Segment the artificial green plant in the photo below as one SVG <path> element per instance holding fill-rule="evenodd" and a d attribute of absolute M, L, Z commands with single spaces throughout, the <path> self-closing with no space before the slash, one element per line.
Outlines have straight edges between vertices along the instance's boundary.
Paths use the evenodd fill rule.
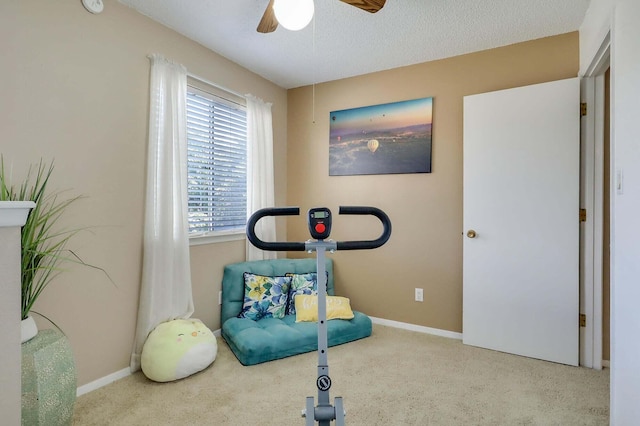
<path fill-rule="evenodd" d="M 4 165 L 4 159 L 0 155 L 0 201 L 34 201 L 36 206 L 29 212 L 26 222 L 21 231 L 22 255 L 21 273 L 22 295 L 22 303 L 21 314 L 23 320 L 27 318 L 34 304 L 42 292 L 62 270 L 61 266 L 68 262 L 80 263 L 87 266 L 93 267 L 82 262 L 78 256 L 66 247 L 68 242 L 80 229 L 62 230 L 56 225 L 58 221 L 69 206 L 82 197 L 78 196 L 60 200 L 61 191 L 48 192 L 49 181 L 54 169 L 53 161 L 47 165 L 41 159 L 37 167 L 30 166 L 26 177 L 17 188 L 10 182 L 11 176 L 7 176 Z"/>

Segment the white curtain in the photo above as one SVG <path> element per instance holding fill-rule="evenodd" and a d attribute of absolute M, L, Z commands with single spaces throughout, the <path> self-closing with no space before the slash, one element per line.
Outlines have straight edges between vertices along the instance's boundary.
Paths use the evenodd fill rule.
<path fill-rule="evenodd" d="M 274 207 L 275 200 L 274 193 L 273 139 L 271 103 L 266 103 L 252 95 L 246 95 L 247 105 L 247 134 L 248 140 L 247 155 L 247 207 L 249 215 L 261 208 Z M 258 221 L 255 229 L 258 237 L 264 241 L 276 241 L 275 217 L 264 217 Z M 247 241 L 246 260 L 276 259 L 276 252 L 260 250 Z"/>
<path fill-rule="evenodd" d="M 186 69 L 181 65 L 172 63 L 158 55 L 151 55 L 149 138 L 148 147 L 145 219 L 144 229 L 142 277 L 136 333 L 130 368 L 133 372 L 140 368 L 140 355 L 148 334 L 160 323 L 178 318 L 189 318 L 194 310 L 191 283 L 187 213 L 187 142 L 186 119 L 186 90 L 187 78 Z"/>

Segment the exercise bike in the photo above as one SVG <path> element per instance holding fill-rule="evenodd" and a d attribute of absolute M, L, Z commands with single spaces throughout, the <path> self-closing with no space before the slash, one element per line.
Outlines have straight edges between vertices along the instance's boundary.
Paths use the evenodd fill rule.
<path fill-rule="evenodd" d="M 306 405 L 301 414 L 305 419 L 305 426 L 313 426 L 317 420 L 319 426 L 329 426 L 334 419 L 336 426 L 345 426 L 345 414 L 342 397 L 335 397 L 335 406 L 331 404 L 329 391 L 332 383 L 330 378 L 327 354 L 328 350 L 328 343 L 326 317 L 326 292 L 327 284 L 326 280 L 325 255 L 326 251 L 333 252 L 337 250 L 352 250 L 375 249 L 385 244 L 391 236 L 391 223 L 387 214 L 378 208 L 358 206 L 340 206 L 339 215 L 372 215 L 379 219 L 383 226 L 383 233 L 376 240 L 338 241 L 328 240 L 332 225 L 332 212 L 326 207 L 313 208 L 308 211 L 307 218 L 308 228 L 312 239 L 302 242 L 264 242 L 255 235 L 255 224 L 262 218 L 268 216 L 280 216 L 299 215 L 299 207 L 267 208 L 256 211 L 249 219 L 247 223 L 247 236 L 250 242 L 259 249 L 270 251 L 299 251 L 316 252 L 317 271 L 318 313 L 318 361 L 316 385 L 318 390 L 318 405 L 315 407 L 315 401 L 313 396 L 306 398 Z"/>

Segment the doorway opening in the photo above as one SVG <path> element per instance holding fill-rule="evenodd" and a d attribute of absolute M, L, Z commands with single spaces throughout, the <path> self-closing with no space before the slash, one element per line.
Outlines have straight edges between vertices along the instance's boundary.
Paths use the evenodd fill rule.
<path fill-rule="evenodd" d="M 592 63 L 582 79 L 581 102 L 586 105 L 586 115 L 581 118 L 581 183 L 580 204 L 586 213 L 581 222 L 580 299 L 581 326 L 580 331 L 580 366 L 598 369 L 608 365 L 609 353 L 609 276 L 609 256 L 610 192 L 609 119 L 610 115 L 609 84 L 610 41 L 607 35 Z"/>

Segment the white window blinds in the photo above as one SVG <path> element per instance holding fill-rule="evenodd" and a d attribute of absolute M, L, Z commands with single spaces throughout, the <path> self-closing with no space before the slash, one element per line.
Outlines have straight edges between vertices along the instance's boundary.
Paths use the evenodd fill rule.
<path fill-rule="evenodd" d="M 247 159 L 246 148 L 247 144 L 246 107 L 188 85 L 187 102 L 188 174 L 188 218 L 190 235 L 203 235 L 220 232 L 244 231 L 247 214 L 247 186 L 246 169 Z"/>

